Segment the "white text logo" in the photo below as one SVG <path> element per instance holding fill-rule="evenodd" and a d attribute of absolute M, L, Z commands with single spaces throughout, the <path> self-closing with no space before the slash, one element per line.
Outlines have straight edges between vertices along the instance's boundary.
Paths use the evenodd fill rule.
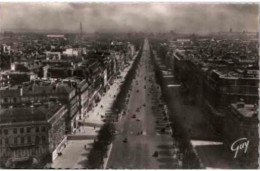
<path fill-rule="evenodd" d="M 238 153 L 240 150 L 244 150 L 244 153 L 246 153 L 249 145 L 249 140 L 246 138 L 241 138 L 237 140 L 231 145 L 231 150 L 234 151 L 235 151 L 234 159 L 235 158 L 236 158 Z"/>

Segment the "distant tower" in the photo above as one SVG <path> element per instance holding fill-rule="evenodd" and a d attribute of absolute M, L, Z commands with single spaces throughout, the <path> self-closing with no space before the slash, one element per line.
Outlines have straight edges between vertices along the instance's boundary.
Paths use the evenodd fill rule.
<path fill-rule="evenodd" d="M 82 49 L 80 48 L 82 48 L 83 38 L 83 29 L 81 21 L 80 24 L 80 35 L 79 39 L 80 53 L 80 57 L 82 53 Z"/>
<path fill-rule="evenodd" d="M 80 21 L 80 38 L 82 41 L 83 32 L 82 23 Z"/>

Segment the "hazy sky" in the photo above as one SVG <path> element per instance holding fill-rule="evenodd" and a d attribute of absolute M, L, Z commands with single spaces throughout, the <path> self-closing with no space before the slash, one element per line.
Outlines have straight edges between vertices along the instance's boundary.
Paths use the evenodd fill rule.
<path fill-rule="evenodd" d="M 112 32 L 145 31 L 160 32 L 172 30 L 179 32 L 204 32 L 227 31 L 231 28 L 235 31 L 240 31 L 244 30 L 253 31 L 257 31 L 258 5 L 234 4 L 218 4 L 164 3 L 89 3 L 0 3 L 0 26 L 2 30 L 23 31 L 54 31 L 79 32 L 79 23 L 82 22 L 84 32 L 92 32 L 99 31 Z"/>

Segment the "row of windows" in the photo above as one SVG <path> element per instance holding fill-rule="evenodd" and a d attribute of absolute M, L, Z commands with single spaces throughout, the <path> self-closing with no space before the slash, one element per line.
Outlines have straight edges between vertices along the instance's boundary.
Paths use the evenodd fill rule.
<path fill-rule="evenodd" d="M 9 99 L 9 100 L 6 98 L 5 97 L 3 101 L 6 103 L 12 99 Z M 17 98 L 13 98 L 13 102 L 16 103 L 17 102 Z"/>
<path fill-rule="evenodd" d="M 40 96 L 38 97 L 27 97 L 19 98 L 15 97 L 11 98 L 13 97 L 4 98 L 3 97 L 2 102 L 6 103 L 11 102 L 17 103 L 18 102 L 30 102 L 28 101 L 33 102 L 34 100 L 34 102 L 42 100 L 46 100 L 50 98 L 47 96 Z"/>
<path fill-rule="evenodd" d="M 249 130 L 243 130 L 244 137 L 245 136 L 251 137 L 258 136 L 257 131 L 251 130 L 253 131 Z"/>
<path fill-rule="evenodd" d="M 32 127 L 28 127 L 24 128 L 23 127 L 21 128 L 13 128 L 12 132 L 14 133 L 12 134 L 16 134 L 18 133 L 22 134 L 26 132 L 27 133 L 31 133 L 32 131 Z M 39 131 L 43 132 L 46 132 L 46 128 L 44 125 L 43 127 L 39 128 L 41 127 L 35 127 L 35 132 L 41 132 Z M 0 135 L 2 134 L 7 135 L 11 132 L 8 132 L 12 130 L 7 129 L 0 129 Z"/>
<path fill-rule="evenodd" d="M 29 136 L 25 137 L 20 137 L 8 138 L 0 139 L 0 145 L 6 144 L 4 145 L 13 144 L 19 144 L 32 143 L 34 140 L 35 144 L 39 144 L 40 142 L 45 143 L 46 141 L 46 137 L 44 136 L 40 136 L 42 137 L 38 136 L 32 137 L 33 136 Z"/>

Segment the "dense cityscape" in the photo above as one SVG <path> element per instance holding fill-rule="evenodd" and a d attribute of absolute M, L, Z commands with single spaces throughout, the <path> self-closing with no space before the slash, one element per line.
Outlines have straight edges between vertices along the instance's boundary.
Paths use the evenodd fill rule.
<path fill-rule="evenodd" d="M 67 139 L 67 134 L 76 134 L 81 122 L 86 118 L 86 114 L 96 106 L 102 97 L 125 68 L 129 66 L 140 45 L 140 40 L 133 38 L 127 39 L 124 35 L 116 37 L 112 40 L 101 35 L 95 40 L 91 38 L 86 41 L 82 34 L 74 35 L 15 34 L 9 32 L 2 34 L 1 59 L 1 88 L 0 92 L 1 96 L 1 135 L 5 136 L 1 141 L 1 145 L 4 145 L 1 151 L 1 155 L 2 163 L 6 163 L 9 158 L 21 160 L 25 160 L 34 155 L 38 158 L 48 154 L 52 154 L 51 158 L 55 158 L 55 156 Z"/>
<path fill-rule="evenodd" d="M 0 32 L 0 168 L 7 169 L 217 169 L 258 169 L 258 155 L 259 141 L 258 124 L 259 56 L 258 49 L 259 45 L 258 32 L 244 30 L 240 31 L 230 28 L 224 31 L 201 33 L 185 33 L 172 30 L 165 32 L 104 32 L 86 33 L 84 23 L 78 22 L 76 33 L 50 32 L 26 32 L 4 31 Z"/>
<path fill-rule="evenodd" d="M 175 40 L 161 40 L 154 43 L 154 47 L 158 47 L 155 53 L 157 55 L 157 71 L 166 92 L 168 92 L 167 99 L 171 105 L 175 104 L 175 108 L 171 109 L 176 113 L 175 119 L 184 125 L 180 125 L 191 142 L 202 162 L 209 166 L 221 165 L 226 168 L 238 168 L 242 167 L 251 168 L 256 168 L 258 164 L 258 146 L 259 142 L 258 125 L 258 95 L 259 77 L 258 72 L 259 68 L 258 63 L 258 33 L 252 33 L 239 32 L 233 33 L 231 28 L 229 32 L 213 34 L 210 36 L 199 37 L 194 35 L 190 37 L 179 37 L 177 34 Z M 233 142 L 242 137 L 247 137 L 250 141 L 251 147 L 246 154 L 241 151 L 236 155 L 240 156 L 234 160 L 230 148 Z M 168 87 L 172 82 L 164 71 L 170 71 L 176 79 L 174 83 L 180 84 L 179 90 Z M 208 143 L 208 148 L 199 147 L 198 140 L 203 140 Z M 192 109 L 184 109 L 189 113 L 179 112 L 175 110 L 183 111 L 185 106 Z M 205 156 L 208 153 L 213 154 L 212 158 Z M 176 97 L 183 102 L 174 102 Z M 217 159 L 221 163 L 215 163 Z M 184 105 L 182 109 L 180 105 Z"/>

